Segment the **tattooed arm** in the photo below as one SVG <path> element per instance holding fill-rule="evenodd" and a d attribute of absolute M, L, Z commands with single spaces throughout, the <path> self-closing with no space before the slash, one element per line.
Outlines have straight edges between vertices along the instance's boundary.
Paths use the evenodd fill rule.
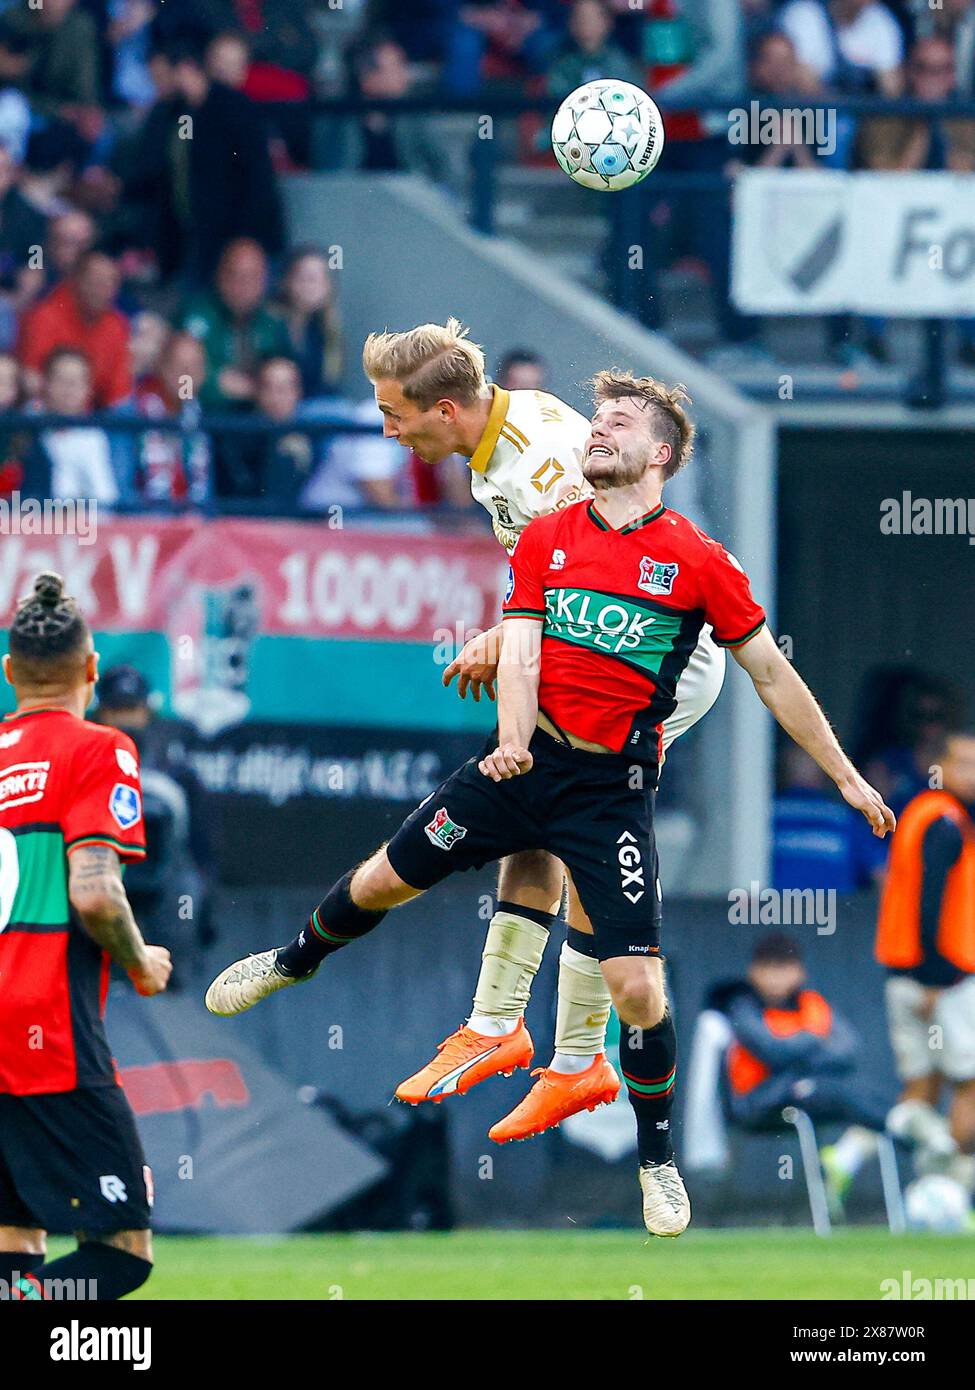
<path fill-rule="evenodd" d="M 163 947 L 147 945 L 135 920 L 122 883 L 120 863 L 116 851 L 107 846 L 87 845 L 73 850 L 69 855 L 69 898 L 85 929 L 95 942 L 126 970 L 139 993 L 149 995 L 164 991 L 172 968 L 169 952 Z"/>

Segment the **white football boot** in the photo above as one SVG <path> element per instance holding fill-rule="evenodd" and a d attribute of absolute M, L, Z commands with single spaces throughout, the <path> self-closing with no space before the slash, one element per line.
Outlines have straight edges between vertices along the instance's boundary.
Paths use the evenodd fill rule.
<path fill-rule="evenodd" d="M 643 1215 L 646 1228 L 650 1234 L 663 1237 L 677 1237 L 687 1228 L 691 1218 L 690 1202 L 682 1178 L 672 1157 L 666 1162 L 659 1164 L 648 1163 L 640 1166 L 639 1179 L 643 1195 Z"/>
<path fill-rule="evenodd" d="M 294 977 L 280 973 L 274 966 L 281 948 L 273 948 L 237 961 L 223 970 L 212 982 L 205 995 L 205 1006 L 212 1014 L 223 1017 L 231 1017 L 246 1011 L 260 1001 L 278 990 L 310 979 L 314 971 L 307 975 Z"/>

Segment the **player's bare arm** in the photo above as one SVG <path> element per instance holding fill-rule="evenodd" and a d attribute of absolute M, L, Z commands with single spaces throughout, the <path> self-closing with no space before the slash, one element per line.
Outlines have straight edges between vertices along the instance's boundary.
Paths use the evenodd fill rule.
<path fill-rule="evenodd" d="M 92 845 L 78 847 L 69 855 L 69 897 L 88 935 L 126 971 L 141 994 L 153 995 L 165 989 L 172 970 L 171 955 L 165 947 L 147 945 L 136 922 L 122 882 L 120 861 L 116 852 L 110 846 Z"/>
<path fill-rule="evenodd" d="M 475 702 L 479 702 L 482 689 L 492 701 L 496 695 L 496 680 L 502 640 L 502 624 L 500 623 L 469 640 L 458 655 L 445 669 L 443 676 L 443 685 L 448 688 L 455 676 L 459 677 L 457 691 L 460 698 L 465 698 L 469 689 Z"/>
<path fill-rule="evenodd" d="M 861 775 L 844 752 L 820 707 L 809 689 L 794 668 L 781 652 L 768 628 L 764 626 L 755 637 L 740 647 L 733 649 L 734 656 L 750 676 L 760 698 L 789 736 L 812 757 L 835 784 L 845 800 L 868 819 L 875 835 L 881 838 L 896 827 L 894 815 L 877 791 Z"/>
<path fill-rule="evenodd" d="M 479 763 L 479 770 L 494 781 L 505 780 L 530 771 L 533 760 L 528 747 L 535 729 L 538 715 L 538 689 L 542 632 L 542 622 L 533 618 L 509 618 L 504 624 L 503 639 L 498 667 L 499 715 L 498 748 Z"/>

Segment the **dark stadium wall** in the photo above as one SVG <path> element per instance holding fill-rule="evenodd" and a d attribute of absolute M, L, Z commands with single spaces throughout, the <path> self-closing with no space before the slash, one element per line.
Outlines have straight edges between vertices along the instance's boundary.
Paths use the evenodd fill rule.
<path fill-rule="evenodd" d="M 909 491 L 914 498 L 968 499 L 975 496 L 972 469 L 974 437 L 970 431 L 923 428 L 872 430 L 802 428 L 781 430 L 778 495 L 778 633 L 792 638 L 792 658 L 823 703 L 842 737 L 851 738 L 855 727 L 862 680 L 868 669 L 879 664 L 910 663 L 954 681 L 967 694 L 970 714 L 975 708 L 975 646 L 969 639 L 975 582 L 975 552 L 965 535 L 882 534 L 881 503 Z"/>
<path fill-rule="evenodd" d="M 314 902 L 307 892 L 241 889 L 222 895 L 217 912 L 219 939 L 199 973 L 185 979 L 179 1007 L 193 1009 L 200 1022 L 186 1038 L 195 1064 L 244 1048 L 289 1088 L 357 1118 L 358 1132 L 382 1138 L 391 1126 L 413 1123 L 420 1112 L 389 1104 L 396 1083 L 429 1058 L 436 1046 L 468 1013 L 486 922 L 493 908 L 493 873 L 450 880 L 421 901 L 393 912 L 369 941 L 333 957 L 312 983 L 279 995 L 232 1023 L 208 1018 L 199 1002 L 210 975 L 234 955 L 284 939 L 300 925 Z M 490 1125 L 517 1102 L 528 1087 L 526 1072 L 492 1081 L 442 1105 L 449 1159 L 439 1180 L 460 1223 L 502 1225 L 635 1225 L 638 1217 L 631 1111 L 624 1099 L 602 1113 L 598 1144 L 610 1145 L 606 1158 L 561 1130 L 524 1144 L 492 1145 L 485 1136 Z M 882 1008 L 882 974 L 871 958 L 875 903 L 869 894 L 837 903 L 835 933 L 819 936 L 813 927 L 797 927 L 814 985 L 859 1028 L 862 1076 L 895 1097 Z M 743 973 L 754 939 L 769 927 L 731 925 L 725 900 L 687 901 L 671 898 L 665 903 L 664 938 L 680 1039 L 680 1117 L 686 1088 L 694 1023 L 710 985 Z M 691 1180 L 699 1221 L 808 1219 L 798 1165 L 794 1182 L 781 1181 L 779 1159 L 797 1153 L 792 1133 L 759 1138 L 734 1136 L 735 1168 L 719 1181 Z M 550 1061 L 558 942 L 552 941 L 528 1013 L 539 1066 Z M 858 1180 L 853 1210 L 872 1218 L 880 1209 L 873 1172 Z M 118 1043 L 120 1065 L 147 1064 L 150 1031 L 140 1036 L 138 1056 L 126 1056 L 123 1037 Z M 355 1210 L 369 1221 L 380 1205 L 379 1191 L 358 1197 Z M 236 1116 L 235 1143 L 249 1144 L 246 1115 Z M 315 1164 L 317 1149 L 305 1140 L 303 1162 Z M 154 1001 L 134 1001 L 134 1007 L 151 1019 Z"/>

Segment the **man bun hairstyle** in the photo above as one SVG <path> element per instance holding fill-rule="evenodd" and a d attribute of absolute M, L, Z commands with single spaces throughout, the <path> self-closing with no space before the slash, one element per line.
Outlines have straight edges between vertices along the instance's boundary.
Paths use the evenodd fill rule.
<path fill-rule="evenodd" d="M 630 372 L 615 368 L 597 373 L 592 380 L 593 399 L 596 407 L 608 401 L 632 398 L 642 402 L 649 415 L 652 431 L 656 440 L 671 445 L 672 456 L 663 473 L 664 482 L 669 480 L 692 459 L 694 444 L 695 428 L 684 407 L 693 403 L 683 383 L 671 387 L 651 377 L 634 377 Z"/>
<path fill-rule="evenodd" d="M 86 653 L 90 632 L 86 621 L 73 598 L 65 594 L 63 577 L 55 572 L 46 571 L 38 574 L 34 580 L 31 593 L 20 600 L 9 630 L 9 652 L 18 675 L 27 680 L 40 680 L 46 683 L 55 683 L 61 675 L 71 673 Z"/>
<path fill-rule="evenodd" d="M 440 399 L 450 399 L 462 405 L 470 405 L 482 395 L 486 387 L 484 351 L 469 339 L 469 330 L 452 316 L 445 325 L 428 323 L 407 331 L 372 333 L 366 339 L 362 357 L 364 373 L 374 383 L 381 379 L 393 379 L 399 384 L 405 397 L 424 409 L 430 409 Z"/>

